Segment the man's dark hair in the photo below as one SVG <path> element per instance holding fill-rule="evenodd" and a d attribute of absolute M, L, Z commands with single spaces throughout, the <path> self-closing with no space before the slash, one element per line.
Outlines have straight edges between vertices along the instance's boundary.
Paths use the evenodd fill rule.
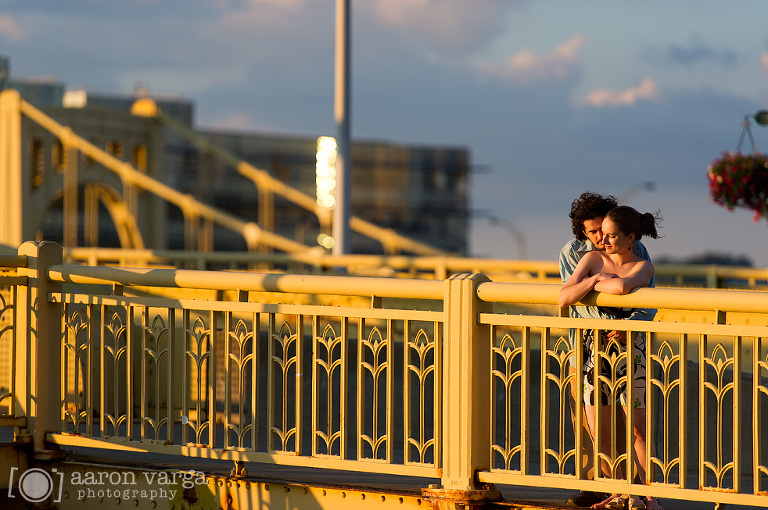
<path fill-rule="evenodd" d="M 572 202 L 569 216 L 571 220 L 572 231 L 577 240 L 587 240 L 584 228 L 584 222 L 592 219 L 598 216 L 605 217 L 607 213 L 618 205 L 616 198 L 610 195 L 604 196 L 590 192 L 585 192 L 577 199 Z"/>

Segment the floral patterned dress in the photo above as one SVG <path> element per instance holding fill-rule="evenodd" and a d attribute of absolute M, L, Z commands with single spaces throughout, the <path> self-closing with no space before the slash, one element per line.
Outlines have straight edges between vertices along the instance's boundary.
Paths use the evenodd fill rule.
<path fill-rule="evenodd" d="M 627 356 L 618 357 L 626 353 L 626 345 L 622 342 L 615 340 L 611 340 L 607 337 L 608 331 L 600 330 L 600 357 L 599 368 L 602 379 L 599 384 L 600 388 L 600 405 L 608 405 L 612 396 L 619 399 L 622 406 L 626 406 L 627 396 L 626 387 L 627 365 Z M 645 338 L 644 333 L 632 331 L 631 335 L 634 343 L 634 364 L 633 403 L 632 408 L 645 408 L 646 373 Z M 584 358 L 583 375 L 584 405 L 595 406 L 595 392 L 594 382 L 596 364 L 594 354 L 595 330 L 584 330 L 583 352 Z M 602 307 L 596 307 L 595 318 L 614 319 L 626 319 L 632 313 L 633 309 L 626 309 Z"/>

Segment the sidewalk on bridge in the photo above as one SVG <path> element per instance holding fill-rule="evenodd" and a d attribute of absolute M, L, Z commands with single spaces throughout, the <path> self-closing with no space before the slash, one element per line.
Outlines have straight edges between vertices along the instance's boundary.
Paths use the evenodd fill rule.
<path fill-rule="evenodd" d="M 245 463 L 248 479 L 255 481 L 331 487 L 339 489 L 346 488 L 351 490 L 363 487 L 384 492 L 412 494 L 420 494 L 422 488 L 439 483 L 439 479 L 410 477 L 287 466 L 257 463 Z M 193 469 L 221 476 L 228 476 L 233 466 L 233 462 L 208 459 L 193 459 L 173 455 L 153 454 L 141 454 L 141 465 L 123 452 L 114 452 L 73 447 L 68 447 L 68 457 L 71 461 L 115 464 L 156 469 L 181 470 Z M 539 510 L 574 508 L 566 506 L 566 500 L 575 494 L 573 490 L 503 485 L 498 487 L 505 500 L 494 504 L 499 508 L 507 508 Z M 690 510 L 713 509 L 716 504 L 694 501 L 659 499 L 665 510 Z M 755 510 L 752 506 L 728 504 L 728 510 Z"/>
<path fill-rule="evenodd" d="M 257 463 L 246 463 L 247 478 L 256 481 L 352 489 L 364 487 L 385 492 L 417 495 L 431 484 L 438 484 L 440 479 L 407 477 L 368 473 L 341 471 Z M 229 476 L 233 462 L 210 459 L 192 458 L 164 454 L 146 453 L 134 455 L 119 451 L 72 447 L 67 447 L 67 460 L 73 462 L 127 466 L 136 468 L 168 470 L 188 470 L 192 469 L 219 476 Z M 507 508 L 539 510 L 572 508 L 565 505 L 566 500 L 576 493 L 572 490 L 503 485 L 498 487 L 505 500 L 496 504 L 497 508 Z M 661 499 L 661 503 L 665 510 L 694 510 L 714 508 L 714 503 Z M 0 443 L 7 444 L 13 442 L 13 433 L 11 428 L 0 428 Z M 756 507 L 741 505 L 728 505 L 728 510 L 750 510 Z M 353 477 L 354 483 L 349 482 Z"/>

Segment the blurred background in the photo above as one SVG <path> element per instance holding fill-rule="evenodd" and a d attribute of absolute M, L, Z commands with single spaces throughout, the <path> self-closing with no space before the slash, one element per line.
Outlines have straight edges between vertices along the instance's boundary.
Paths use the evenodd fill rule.
<path fill-rule="evenodd" d="M 645 2 L 637 3 L 519 0 L 370 0 L 351 2 L 351 136 L 353 143 L 433 148 L 462 159 L 467 200 L 456 203 L 459 220 L 440 235 L 464 239 L 450 248 L 472 256 L 552 260 L 571 235 L 568 214 L 571 201 L 586 190 L 609 194 L 642 211 L 661 210 L 663 238 L 646 242 L 654 260 L 673 262 L 717 258 L 768 267 L 768 226 L 747 210 L 729 211 L 709 199 L 707 165 L 725 151 L 737 150 L 744 117 L 768 106 L 768 4 L 759 0 L 731 4 L 709 0 L 692 3 Z M 85 91 L 93 96 L 151 96 L 191 104 L 189 123 L 211 135 L 239 133 L 307 140 L 336 133 L 333 113 L 335 4 L 329 0 L 150 0 L 101 2 L 93 0 L 21 2 L 0 0 L 0 52 L 9 62 L 2 80 L 55 84 L 65 92 Z M 756 150 L 768 151 L 768 127 L 752 126 Z M 450 203 L 412 211 L 411 215 L 452 214 Z M 441 178 L 433 183 L 435 190 L 457 191 Z M 397 218 L 403 225 L 415 219 Z"/>

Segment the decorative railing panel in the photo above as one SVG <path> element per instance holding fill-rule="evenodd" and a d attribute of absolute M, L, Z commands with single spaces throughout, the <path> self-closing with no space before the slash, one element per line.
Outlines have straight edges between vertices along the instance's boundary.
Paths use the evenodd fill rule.
<path fill-rule="evenodd" d="M 405 408 L 405 460 L 405 464 L 439 465 L 439 435 L 441 410 L 439 397 L 441 385 L 439 364 L 434 361 L 441 359 L 442 323 L 438 321 L 430 322 L 413 321 L 407 320 L 404 324 L 405 353 L 404 360 L 404 401 L 408 404 Z"/>
<path fill-rule="evenodd" d="M 576 357 L 567 333 L 547 328 L 541 328 L 539 338 L 541 356 L 540 371 L 541 375 L 540 420 L 541 425 L 540 458 L 541 472 L 565 475 L 569 466 L 575 465 L 576 452 L 572 417 L 567 408 L 572 398 L 571 385 L 575 383 L 576 375 L 570 368 L 575 362 Z"/>
<path fill-rule="evenodd" d="M 732 494 L 734 501 L 756 505 L 765 495 L 768 454 L 764 441 L 766 432 L 764 415 L 768 412 L 765 327 L 723 324 L 690 324 L 586 319 L 481 313 L 478 321 L 491 327 L 493 344 L 490 354 L 493 364 L 491 421 L 493 425 L 490 469 L 479 473 L 482 482 L 558 487 L 587 488 L 609 492 L 628 492 L 674 498 L 724 501 Z M 599 336 L 599 329 L 639 328 L 646 341 L 646 452 L 650 467 L 642 485 L 625 485 L 639 474 L 635 462 L 627 469 L 627 444 L 634 444 L 633 430 L 624 423 L 595 428 L 596 442 L 605 434 L 611 440 L 608 452 L 593 452 L 593 465 L 606 464 L 610 475 L 598 474 L 598 481 L 588 480 L 569 407 L 572 382 L 581 381 L 585 368 L 570 369 L 569 360 L 581 362 L 584 355 L 570 348 L 569 329 L 578 343 L 587 335 Z M 598 342 L 593 345 L 606 370 L 588 372 L 589 379 L 604 386 L 610 394 L 607 404 L 595 405 L 598 414 L 603 407 L 621 418 L 625 411 L 618 394 L 634 376 L 635 363 L 628 364 L 625 372 L 617 374 L 616 367 L 640 355 L 637 348 Z M 629 385 L 627 398 L 634 402 L 640 390 Z M 578 399 L 583 398 L 584 384 L 578 384 Z M 746 492 L 757 499 L 743 498 Z M 577 405 L 580 414 L 584 404 Z"/>
<path fill-rule="evenodd" d="M 210 448 L 242 453 L 242 460 L 253 459 L 249 454 L 290 455 L 289 464 L 305 458 L 302 465 L 314 465 L 312 459 L 356 460 L 413 467 L 415 474 L 436 473 L 437 447 L 439 376 L 435 361 L 441 330 L 440 312 L 360 309 L 224 301 L 172 300 L 122 295 L 88 295 L 65 293 L 51 297 L 65 304 L 65 324 L 62 357 L 66 389 L 63 402 L 62 432 L 113 440 L 166 446 Z"/>
<path fill-rule="evenodd" d="M 758 431 L 765 431 L 768 427 L 768 386 L 768 342 L 763 338 L 755 338 L 753 364 L 754 381 L 752 395 L 754 426 Z M 753 493 L 768 493 L 768 439 L 765 434 L 760 433 L 752 435 L 753 451 L 759 453 L 753 456 Z"/>
<path fill-rule="evenodd" d="M 29 388 L 20 376 L 11 392 L 33 435 L 36 449 L 51 444 L 117 448 L 218 459 L 438 478 L 443 490 L 464 492 L 483 488 L 477 484 L 504 484 L 630 493 L 677 499 L 765 506 L 768 496 L 768 445 L 764 439 L 768 406 L 768 295 L 759 292 L 641 289 L 627 296 L 588 295 L 584 303 L 592 306 L 658 307 L 683 319 L 644 321 L 569 318 L 566 309 L 555 315 L 542 312 L 557 301 L 558 285 L 494 283 L 481 275 L 458 275 L 443 282 L 395 279 L 63 266 L 48 252 L 48 265 L 31 285 L 20 275 L 11 311 L 16 355 L 28 369 L 53 360 L 59 365 L 31 374 Z M 586 420 L 584 392 L 590 387 L 607 388 L 608 398 L 594 400 L 595 414 L 615 417 L 592 428 L 599 449 L 590 448 L 593 440 L 576 433 Z M 630 461 L 634 437 L 631 419 L 622 421 L 628 401 L 637 426 L 645 431 L 648 472 Z M 307 305 L 301 295 L 369 297 L 370 307 L 345 299 L 338 305 Z M 169 288 L 207 290 L 198 299 L 157 297 Z M 624 331 L 631 342 L 612 340 L 601 332 Z M 606 466 L 606 474 L 587 475 L 588 466 Z M 641 385 L 628 384 L 645 370 Z M 633 404 L 645 397 L 645 413 Z"/>
<path fill-rule="evenodd" d="M 492 348 L 492 379 L 494 414 L 492 418 L 493 428 L 492 457 L 494 461 L 492 465 L 501 469 L 520 472 L 526 471 L 526 458 L 523 448 L 527 428 L 526 423 L 527 419 L 524 402 L 527 394 L 527 382 L 532 380 L 528 370 L 530 351 L 530 328 L 522 328 L 518 331 L 499 331 L 499 328 L 491 328 L 496 333 L 494 337 L 501 337 Z"/>
<path fill-rule="evenodd" d="M 9 416 L 14 416 L 15 410 L 15 395 L 14 391 L 16 375 L 19 367 L 14 361 L 16 357 L 16 306 L 18 287 L 7 277 L 0 273 L 0 417 Z"/>
<path fill-rule="evenodd" d="M 30 410 L 31 403 L 28 398 L 29 390 L 27 368 L 33 361 L 29 336 L 23 333 L 35 316 L 35 306 L 30 306 L 29 281 L 22 269 L 29 263 L 25 255 L 1 255 L 0 260 L 0 425 L 11 425 L 17 427 L 22 427 L 28 424 L 27 416 Z"/>
<path fill-rule="evenodd" d="M 312 402 L 312 429 L 313 433 L 312 450 L 313 455 L 323 454 L 343 458 L 347 456 L 348 424 L 347 419 L 347 401 L 349 393 L 349 377 L 348 373 L 349 351 L 347 344 L 349 321 L 346 317 L 335 321 L 315 316 L 313 321 L 312 340 L 314 344 L 312 367 L 315 386 Z"/>

